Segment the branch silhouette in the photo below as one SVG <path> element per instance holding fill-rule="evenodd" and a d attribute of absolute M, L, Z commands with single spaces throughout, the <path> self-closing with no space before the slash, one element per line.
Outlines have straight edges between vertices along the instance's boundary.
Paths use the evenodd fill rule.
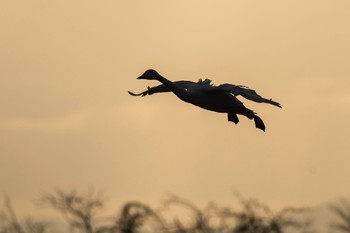
<path fill-rule="evenodd" d="M 138 201 L 130 201 L 125 203 L 120 209 L 118 214 L 110 216 L 103 216 L 104 200 L 101 194 L 92 190 L 85 194 L 78 193 L 76 190 L 65 191 L 59 189 L 54 192 L 44 194 L 41 201 L 63 216 L 68 225 L 70 232 L 93 233 L 141 233 L 145 232 L 160 233 L 283 233 L 292 230 L 303 233 L 311 233 L 310 223 L 303 214 L 309 209 L 303 208 L 288 207 L 276 212 L 272 210 L 266 205 L 253 198 L 245 198 L 237 192 L 236 195 L 241 208 L 221 207 L 213 203 L 208 204 L 205 208 L 200 208 L 191 202 L 171 194 L 159 208 L 155 208 Z M 0 233 L 46 233 L 48 228 L 46 224 L 29 219 L 23 223 L 19 221 L 8 197 L 5 201 L 4 210 L 0 211 Z M 332 229 L 340 230 L 343 232 L 349 232 L 347 227 L 350 221 L 350 204 L 344 200 L 340 204 L 332 205 L 333 211 L 344 221 L 331 225 Z M 171 217 L 166 215 L 173 210 L 172 207 L 179 207 L 184 210 L 190 215 L 182 215 Z"/>
<path fill-rule="evenodd" d="M 350 201 L 342 197 L 340 197 L 337 202 L 331 203 L 329 206 L 330 210 L 337 216 L 338 220 L 331 223 L 330 226 L 332 229 L 337 231 L 349 233 L 350 231 Z"/>

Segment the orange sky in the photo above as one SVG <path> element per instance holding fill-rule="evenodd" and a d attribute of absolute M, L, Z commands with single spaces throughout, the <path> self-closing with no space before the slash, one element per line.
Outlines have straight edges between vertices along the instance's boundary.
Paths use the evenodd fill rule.
<path fill-rule="evenodd" d="M 147 202 L 158 201 L 168 192 L 202 203 L 213 201 L 228 203 L 234 200 L 232 190 L 239 190 L 243 195 L 255 197 L 271 205 L 279 206 L 323 203 L 339 195 L 349 195 L 350 157 L 349 137 L 350 101 L 350 2 L 345 0 L 330 1 L 322 0 L 253 1 L 249 0 L 133 1 L 129 0 L 83 1 L 8 1 L 0 1 L 0 108 L 0 194 L 9 194 L 23 209 L 44 191 L 51 191 L 54 187 L 87 189 L 90 185 L 103 190 L 110 198 L 122 201 L 135 199 Z M 148 68 L 154 68 L 171 80 L 210 78 L 217 84 L 228 83 L 248 85 L 264 96 L 282 102 L 283 109 L 244 101 L 247 107 L 254 109 L 265 122 L 268 130 L 264 133 L 254 128 L 254 123 L 243 117 L 238 125 L 227 122 L 226 115 L 209 112 L 184 103 L 171 94 L 156 95 L 145 98 L 130 97 L 126 90 L 139 91 L 158 82 L 135 79 Z"/>

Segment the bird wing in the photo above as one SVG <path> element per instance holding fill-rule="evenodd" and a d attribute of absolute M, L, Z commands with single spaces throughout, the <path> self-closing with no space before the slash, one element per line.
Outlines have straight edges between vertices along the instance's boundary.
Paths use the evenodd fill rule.
<path fill-rule="evenodd" d="M 267 99 L 261 96 L 254 90 L 248 88 L 248 87 L 241 85 L 226 84 L 222 84 L 222 85 L 211 87 L 213 88 L 208 89 L 209 92 L 217 92 L 215 91 L 227 92 L 231 94 L 236 96 L 239 95 L 249 100 L 260 103 L 267 103 L 282 108 L 281 104 L 271 99 Z"/>
<path fill-rule="evenodd" d="M 164 85 L 163 84 L 156 86 L 152 87 L 148 87 L 147 90 L 144 91 L 139 93 L 134 93 L 130 91 L 128 91 L 129 94 L 133 96 L 142 96 L 151 95 L 156 93 L 171 92 L 169 91 L 171 90 Z M 199 86 L 197 85 L 204 86 L 212 86 L 211 80 L 207 79 L 203 80 L 201 79 L 200 78 L 198 82 L 187 81 L 181 80 L 183 81 L 175 81 L 174 83 L 178 86 L 187 90 L 188 89 L 194 86 Z"/>
<path fill-rule="evenodd" d="M 137 94 L 134 93 L 130 91 L 128 91 L 129 94 L 133 96 L 142 96 L 142 97 L 147 95 L 151 95 L 155 93 L 170 92 L 170 90 L 166 87 L 163 85 L 160 85 L 152 87 L 147 87 L 147 90 L 139 93 Z"/>

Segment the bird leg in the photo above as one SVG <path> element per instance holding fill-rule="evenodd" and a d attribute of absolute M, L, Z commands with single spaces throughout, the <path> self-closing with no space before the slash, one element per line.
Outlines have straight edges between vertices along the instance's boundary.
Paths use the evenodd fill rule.
<path fill-rule="evenodd" d="M 254 120 L 256 128 L 258 128 L 264 131 L 265 131 L 265 125 L 262 119 L 256 115 L 254 115 Z"/>
<path fill-rule="evenodd" d="M 228 121 L 231 121 L 235 123 L 236 125 L 239 121 L 239 120 L 236 114 L 232 113 L 228 113 Z"/>

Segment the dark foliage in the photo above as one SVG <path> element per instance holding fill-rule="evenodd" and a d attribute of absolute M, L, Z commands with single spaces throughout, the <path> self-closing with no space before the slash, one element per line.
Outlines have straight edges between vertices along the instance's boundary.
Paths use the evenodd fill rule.
<path fill-rule="evenodd" d="M 69 192 L 58 190 L 51 194 L 45 194 L 42 200 L 47 205 L 51 207 L 62 215 L 69 226 L 70 232 L 91 233 L 140 233 L 144 232 L 161 233 L 280 233 L 287 232 L 288 229 L 296 230 L 296 232 L 312 232 L 307 230 L 308 226 L 307 221 L 300 218 L 301 214 L 308 210 L 304 208 L 285 208 L 277 212 L 272 211 L 269 207 L 254 199 L 246 199 L 237 193 L 237 197 L 241 205 L 241 210 L 234 209 L 227 207 L 220 207 L 212 203 L 202 209 L 190 202 L 181 198 L 174 196 L 169 196 L 160 208 L 155 209 L 143 203 L 135 201 L 128 202 L 121 207 L 120 213 L 114 216 L 104 217 L 100 215 L 104 208 L 102 195 L 92 191 L 84 195 L 80 194 L 74 190 Z M 4 211 L 0 212 L 0 233 L 46 233 L 49 225 L 29 220 L 19 223 L 9 200 L 6 198 Z M 177 207 L 186 211 L 187 215 L 176 216 L 171 218 L 165 217 L 167 213 L 171 212 L 173 207 Z M 341 216 L 348 217 L 343 211 L 335 208 Z"/>
<path fill-rule="evenodd" d="M 47 232 L 48 226 L 49 225 L 43 222 L 37 222 L 31 219 L 27 219 L 22 225 L 18 220 L 16 214 L 12 206 L 11 202 L 9 198 L 5 198 L 4 205 L 4 209 L 1 211 L 0 209 L 0 233 L 43 233 Z"/>
<path fill-rule="evenodd" d="M 331 222 L 330 227 L 334 230 L 340 232 L 345 232 L 350 233 L 350 203 L 347 199 L 343 198 L 339 198 L 338 202 L 333 203 L 329 205 L 330 210 L 338 217 L 338 221 L 336 222 Z"/>

